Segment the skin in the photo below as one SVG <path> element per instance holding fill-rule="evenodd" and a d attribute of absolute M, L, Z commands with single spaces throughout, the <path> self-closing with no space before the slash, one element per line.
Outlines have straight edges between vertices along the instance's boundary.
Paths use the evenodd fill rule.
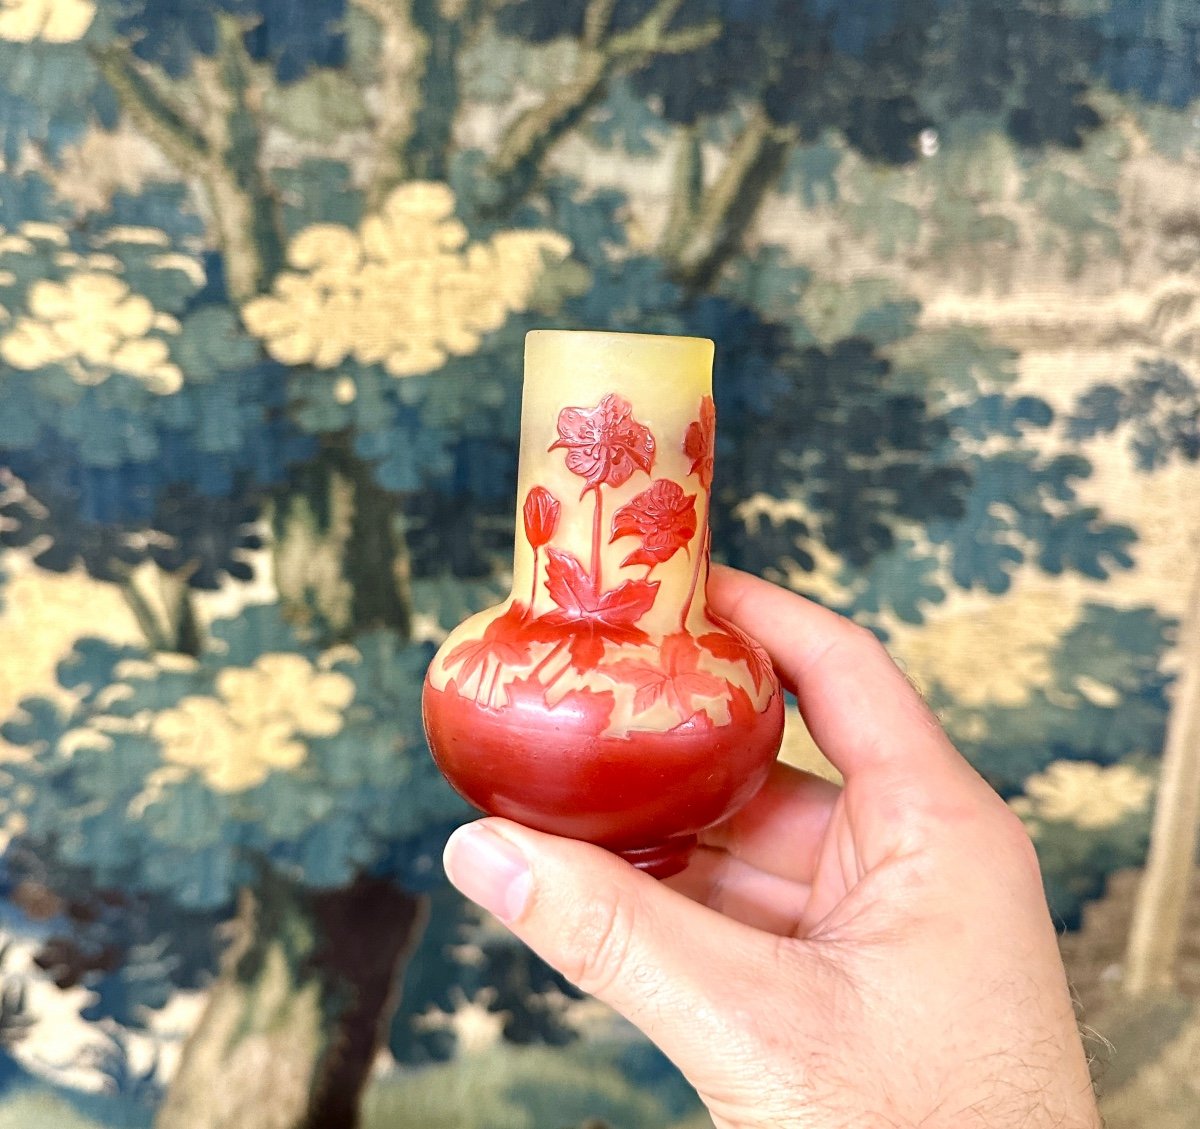
<path fill-rule="evenodd" d="M 719 1129 L 1095 1129 L 1100 1120 L 1034 849 L 1021 823 L 951 744 L 931 713 L 871 633 L 816 605 L 744 573 L 715 568 L 708 593 L 714 610 L 762 642 L 798 703 L 812 737 L 845 778 L 843 788 L 780 763 L 759 796 L 730 820 L 708 832 L 688 869 L 665 883 L 656 882 L 599 848 L 538 833 L 505 820 L 485 819 L 457 831 L 446 848 L 449 879 L 582 989 L 613 1006 L 654 1040 L 695 1086 Z"/>

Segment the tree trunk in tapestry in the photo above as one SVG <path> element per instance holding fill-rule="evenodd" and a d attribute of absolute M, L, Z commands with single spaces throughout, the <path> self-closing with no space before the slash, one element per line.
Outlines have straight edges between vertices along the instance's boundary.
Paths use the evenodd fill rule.
<path fill-rule="evenodd" d="M 420 937 L 426 902 L 383 880 L 361 879 L 348 889 L 323 893 L 308 892 L 270 874 L 253 891 L 244 893 L 236 924 L 237 934 L 201 1020 L 186 1045 L 175 1077 L 156 1121 L 157 1129 L 352 1129 L 357 1124 L 360 1098 L 395 999 L 398 970 Z"/>
<path fill-rule="evenodd" d="M 243 892 L 237 923 L 239 936 L 222 967 L 199 1024 L 189 1038 L 156 1125 L 161 1129 L 351 1129 L 357 1122 L 360 1099 L 395 1004 L 404 962 L 421 939 L 426 901 L 387 881 L 361 878 L 345 890 L 313 893 L 268 872 L 259 884 Z M 337 437 L 290 484 L 277 512 L 274 553 L 279 594 L 293 621 L 329 640 L 344 640 L 370 628 L 384 628 L 407 638 L 411 611 L 404 544 L 397 526 L 397 498 L 374 484 L 369 468 Z"/>
<path fill-rule="evenodd" d="M 409 637 L 412 611 L 407 547 L 400 526 L 402 517 L 400 499 L 374 482 L 370 466 L 353 454 L 344 435 L 330 438 L 316 460 L 299 470 L 275 508 L 273 552 L 276 585 L 290 620 L 303 628 L 316 631 L 327 641 L 348 641 L 355 633 L 376 628 L 392 629 L 402 640 Z"/>
<path fill-rule="evenodd" d="M 1175 694 L 1164 753 L 1149 855 L 1137 898 L 1127 951 L 1124 987 L 1128 995 L 1141 996 L 1157 991 L 1170 991 L 1176 983 L 1176 965 L 1182 941 L 1183 922 L 1196 865 L 1197 846 L 1200 841 L 1200 571 L 1196 572 L 1180 638 L 1180 654 L 1183 666 Z"/>

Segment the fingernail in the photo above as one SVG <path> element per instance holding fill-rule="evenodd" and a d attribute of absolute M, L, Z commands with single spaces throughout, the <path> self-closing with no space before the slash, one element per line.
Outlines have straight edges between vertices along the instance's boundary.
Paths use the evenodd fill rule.
<path fill-rule="evenodd" d="M 459 828 L 451 835 L 444 852 L 444 866 L 451 883 L 464 895 L 507 923 L 520 916 L 528 900 L 531 887 L 531 874 L 525 857 L 514 844 L 494 832 L 484 824 L 472 823 Z"/>

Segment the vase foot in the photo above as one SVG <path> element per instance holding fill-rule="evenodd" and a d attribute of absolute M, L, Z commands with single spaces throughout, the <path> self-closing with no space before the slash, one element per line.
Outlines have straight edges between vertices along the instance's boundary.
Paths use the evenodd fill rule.
<path fill-rule="evenodd" d="M 686 867 L 698 840 L 695 835 L 677 837 L 649 847 L 613 851 L 624 860 L 653 877 L 661 879 L 669 877 L 681 871 Z"/>

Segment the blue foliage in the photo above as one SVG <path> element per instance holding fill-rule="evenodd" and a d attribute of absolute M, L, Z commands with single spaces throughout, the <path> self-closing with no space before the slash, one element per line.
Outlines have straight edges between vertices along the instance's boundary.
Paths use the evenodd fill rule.
<path fill-rule="evenodd" d="M 929 687 L 929 699 L 965 754 L 1004 796 L 1017 793 L 1026 779 L 1057 760 L 1088 760 L 1109 765 L 1128 758 L 1131 752 L 1156 752 L 1162 748 L 1169 707 L 1167 692 L 1172 678 L 1161 671 L 1162 660 L 1173 640 L 1174 624 L 1151 608 L 1119 609 L 1088 603 L 1076 624 L 1063 636 L 1046 666 L 1050 676 L 1047 684 L 1030 688 L 1028 699 L 1018 704 L 970 706 L 957 701 L 938 686 Z M 1080 681 L 1083 677 L 1107 689 L 1102 699 L 1081 690 Z"/>
<path fill-rule="evenodd" d="M 899 521 L 940 517 L 947 521 L 960 515 L 970 478 L 946 447 L 947 425 L 916 396 L 889 388 L 889 364 L 865 338 L 848 338 L 828 347 L 793 347 L 785 327 L 759 322 L 751 311 L 708 301 L 701 304 L 699 332 L 718 339 L 717 407 L 726 434 L 737 438 L 719 442 L 714 506 L 715 542 L 726 547 L 733 563 L 762 572 L 790 558 L 805 567 L 810 552 L 797 556 L 808 538 L 817 539 L 859 569 L 894 546 Z M 751 528 L 733 519 L 733 506 L 758 494 L 805 500 L 812 522 L 790 528 L 763 517 Z M 785 536 L 794 542 L 790 554 L 777 541 Z"/>
<path fill-rule="evenodd" d="M 343 162 L 329 159 L 309 158 L 292 167 L 275 170 L 274 179 L 281 194 L 281 212 L 284 228 L 292 236 L 307 226 L 317 223 L 341 224 L 352 229 L 356 227 L 363 215 L 364 203 L 361 191 L 354 186 L 349 169 Z"/>
<path fill-rule="evenodd" d="M 111 119 L 112 102 L 110 89 L 102 81 L 89 56 L 86 43 L 10 42 L 0 38 L 0 152 L 9 168 L 18 165 L 25 145 L 33 145 L 53 156 L 59 155 L 63 147 L 77 140 L 89 126 L 98 120 Z"/>
<path fill-rule="evenodd" d="M 944 602 L 946 593 L 939 576 L 939 563 L 935 557 L 924 555 L 910 539 L 900 538 L 893 549 L 880 554 L 863 570 L 848 570 L 840 579 L 853 593 L 846 607 L 837 609 L 856 619 L 874 623 L 881 613 L 889 611 L 904 623 L 923 624 L 929 606 Z"/>
<path fill-rule="evenodd" d="M 1200 95 L 1200 17 L 1194 4 L 1179 3 L 1174 0 L 1109 0 L 1100 15 L 1094 17 L 1102 36 L 1103 46 L 1097 61 L 1097 70 L 1116 90 L 1138 94 L 1144 99 L 1182 108 Z"/>
<path fill-rule="evenodd" d="M 956 441 L 982 442 L 992 436 L 1017 439 L 1028 429 L 1045 429 L 1053 420 L 1053 411 L 1043 399 L 1029 395 L 1010 397 L 995 392 L 980 397 L 972 403 L 951 409 L 945 416 Z"/>
<path fill-rule="evenodd" d="M 173 78 L 190 73 L 193 55 L 212 56 L 218 47 L 217 20 L 225 15 L 250 23 L 243 40 L 252 59 L 271 63 L 280 81 L 291 82 L 303 76 L 312 66 L 339 66 L 345 61 L 345 0 L 112 0 L 117 10 L 116 31 L 130 40 L 139 59 L 158 64 Z"/>
<path fill-rule="evenodd" d="M 72 215 L 70 208 L 56 198 L 51 186 L 44 178 L 34 173 L 16 175 L 0 170 L 0 225 L 11 231 L 20 228 L 22 224 L 30 220 L 42 222 L 63 222 L 69 220 Z"/>
<path fill-rule="evenodd" d="M 0 1095 L 5 1094 L 12 1090 L 29 1082 L 32 1076 L 14 1055 L 4 1048 L 0 1046 Z"/>
<path fill-rule="evenodd" d="M 1157 470 L 1174 456 L 1193 463 L 1200 458 L 1200 381 L 1176 362 L 1163 359 L 1139 361 L 1136 375 L 1118 385 L 1098 384 L 1082 396 L 1068 422 L 1068 434 L 1072 439 L 1083 440 L 1114 432 L 1124 425 L 1127 429 L 1127 444 L 1137 466 L 1144 471 Z"/>
<path fill-rule="evenodd" d="M 231 792 L 215 790 L 196 772 L 153 786 L 150 778 L 164 763 L 158 742 L 144 724 L 134 723 L 197 696 L 218 697 L 221 671 L 252 664 L 266 652 L 299 654 L 318 664 L 319 653 L 299 640 L 274 606 L 260 606 L 212 626 L 213 647 L 194 664 L 131 670 L 129 660 L 146 653 L 83 639 L 60 670 L 62 684 L 77 690 L 78 704 L 61 708 L 37 699 L 22 703 L 22 714 L 2 728 L 6 739 L 28 747 L 33 757 L 14 774 L 15 786 L 34 784 L 27 802 L 19 807 L 29 827 L 23 838 L 31 844 L 54 842 L 61 865 L 88 869 L 97 884 L 170 899 L 190 912 L 216 911 L 229 904 L 236 887 L 248 880 L 247 861 L 257 857 L 300 883 L 321 888 L 343 887 L 359 872 L 383 873 L 427 885 L 438 845 L 467 810 L 432 765 L 420 725 L 420 691 L 432 646 L 404 643 L 382 631 L 356 639 L 356 654 L 335 665 L 354 685 L 354 698 L 336 735 L 307 738 L 308 754 L 301 771 L 270 771 L 261 784 Z M 61 740 L 67 732 L 97 724 L 108 738 L 67 752 Z"/>
<path fill-rule="evenodd" d="M 185 378 L 179 391 L 164 396 L 119 371 L 94 386 L 80 384 L 56 364 L 0 382 L 0 459 L 25 483 L 29 498 L 9 500 L 0 508 L 9 520 L 0 537 L 6 546 L 41 544 L 36 560 L 42 566 L 59 572 L 81 562 L 99 578 L 112 579 L 146 557 L 173 571 L 188 565 L 193 587 L 216 588 L 222 575 L 249 578 L 242 553 L 260 545 L 251 528 L 268 493 L 286 481 L 289 468 L 314 456 L 316 442 L 298 429 L 287 412 L 288 370 L 264 356 L 220 295 L 164 255 L 163 243 L 182 256 L 202 228 L 180 185 L 155 185 L 136 196 L 118 194 L 107 211 L 59 230 L 77 256 L 100 250 L 121 257 L 121 282 L 179 321 L 179 332 L 165 338 Z M 11 251 L 0 256 L 11 279 L 0 288 L 0 303 L 21 312 L 29 288 L 38 282 L 69 279 L 72 267 L 62 265 L 59 242 L 32 237 L 33 252 Z M 36 177 L 15 182 L 17 204 L 28 209 L 24 218 L 60 223 L 63 218 Z M 129 234 L 135 228 L 162 234 L 152 240 Z M 147 542 L 135 536 L 147 529 L 162 535 Z"/>
<path fill-rule="evenodd" d="M 618 80 L 611 85 L 604 103 L 586 122 L 587 135 L 599 145 L 608 148 L 619 148 L 626 154 L 636 157 L 649 157 L 655 155 L 668 136 L 668 128 L 661 118 L 654 115 L 646 101 L 635 96 L 626 82 Z"/>
<path fill-rule="evenodd" d="M 964 498 L 965 510 L 957 520 L 934 519 L 926 528 L 933 543 L 947 546 L 951 554 L 950 567 L 955 583 L 964 588 L 982 588 L 996 595 L 1008 591 L 1015 568 L 1030 558 L 1052 575 L 1072 569 L 1097 578 L 1107 577 L 1114 569 L 1132 567 L 1130 548 L 1137 536 L 1129 526 L 1107 522 L 1097 510 L 1079 505 L 1074 483 L 1092 473 L 1090 464 L 1079 455 L 1039 456 L 1027 450 L 1009 449 L 988 455 L 978 454 L 967 457 L 964 464 L 973 485 Z"/>

